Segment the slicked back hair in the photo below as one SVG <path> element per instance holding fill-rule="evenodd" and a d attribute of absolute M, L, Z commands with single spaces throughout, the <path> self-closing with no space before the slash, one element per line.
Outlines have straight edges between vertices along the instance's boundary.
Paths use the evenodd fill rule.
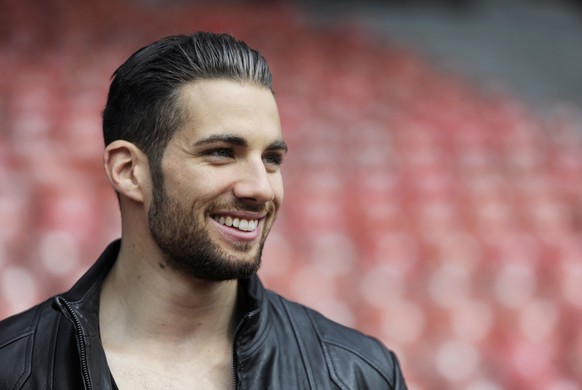
<path fill-rule="evenodd" d="M 154 182 L 159 184 L 163 182 L 160 163 L 166 146 L 174 134 L 183 124 L 187 117 L 179 102 L 181 87 L 188 83 L 199 80 L 218 79 L 225 79 L 262 86 L 272 91 L 272 77 L 268 64 L 261 54 L 244 43 L 227 34 L 199 32 L 189 35 L 180 35 L 167 37 L 142 48 L 129 57 L 114 73 L 103 115 L 103 133 L 106 146 L 116 140 L 126 140 L 136 145 L 147 155 Z"/>

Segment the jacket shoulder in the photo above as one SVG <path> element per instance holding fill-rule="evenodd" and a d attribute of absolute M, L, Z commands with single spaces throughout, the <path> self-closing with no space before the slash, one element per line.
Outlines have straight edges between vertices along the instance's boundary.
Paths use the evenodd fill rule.
<path fill-rule="evenodd" d="M 303 337 L 308 338 L 312 337 L 319 346 L 332 381 L 339 389 L 351 389 L 358 388 L 407 389 L 396 355 L 378 340 L 355 329 L 344 326 L 326 317 L 320 313 L 303 305 L 290 301 L 271 292 L 273 299 L 278 300 L 286 309 L 289 315 L 290 324 L 300 329 L 298 333 Z"/>
<path fill-rule="evenodd" d="M 0 321 L 0 362 L 0 388 L 5 389 L 20 389 L 24 384 L 31 373 L 34 341 L 38 322 L 41 313 L 47 304 L 43 303 L 21 313 L 12 316 Z"/>

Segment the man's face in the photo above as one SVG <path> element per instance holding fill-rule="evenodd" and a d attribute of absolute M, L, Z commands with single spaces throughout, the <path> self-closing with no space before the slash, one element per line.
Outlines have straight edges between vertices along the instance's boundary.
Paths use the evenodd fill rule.
<path fill-rule="evenodd" d="M 286 146 L 282 138 L 278 111 L 272 92 L 266 88 L 224 80 L 203 80 L 186 85 L 182 90 L 181 103 L 188 117 L 183 127 L 176 132 L 164 152 L 161 164 L 163 183 L 153 183 L 153 196 L 148 215 L 152 236 L 162 251 L 169 266 L 188 275 L 205 280 L 226 280 L 248 277 L 259 269 L 264 241 L 273 224 L 283 198 L 283 189 L 280 165 L 286 152 Z"/>

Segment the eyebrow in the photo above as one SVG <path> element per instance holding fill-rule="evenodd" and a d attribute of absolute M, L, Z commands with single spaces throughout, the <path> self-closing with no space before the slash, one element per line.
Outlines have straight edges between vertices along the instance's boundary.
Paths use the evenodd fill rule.
<path fill-rule="evenodd" d="M 208 144 L 217 143 L 221 142 L 238 146 L 248 146 L 248 144 L 244 138 L 238 136 L 225 134 L 227 135 L 213 135 L 199 140 L 195 142 L 194 146 L 202 146 Z"/>
<path fill-rule="evenodd" d="M 213 135 L 199 140 L 195 142 L 194 146 L 201 146 L 209 144 L 218 143 L 224 143 L 236 146 L 247 147 L 248 143 L 245 139 L 239 136 L 235 135 L 223 134 L 225 135 Z M 282 150 L 286 153 L 288 150 L 288 146 L 284 140 L 280 139 L 272 142 L 267 148 L 267 150 Z"/>
<path fill-rule="evenodd" d="M 267 149 L 270 150 L 281 150 L 285 152 L 286 154 L 288 151 L 288 147 L 287 143 L 283 140 L 277 140 L 273 142 L 272 142 Z"/>

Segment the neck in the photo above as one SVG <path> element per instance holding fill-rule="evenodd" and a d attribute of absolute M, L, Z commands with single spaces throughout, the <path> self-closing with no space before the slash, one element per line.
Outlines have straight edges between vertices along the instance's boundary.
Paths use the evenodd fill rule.
<path fill-rule="evenodd" d="M 155 252 L 139 246 L 127 245 L 123 242 L 116 262 L 103 284 L 100 306 L 100 322 L 103 341 L 109 345 L 126 344 L 132 340 L 141 344 L 186 345 L 190 343 L 214 343 L 221 340 L 230 342 L 238 317 L 236 311 L 237 281 L 215 282 L 208 282 L 184 275 L 168 267 L 160 267 L 160 256 L 151 256 Z"/>

